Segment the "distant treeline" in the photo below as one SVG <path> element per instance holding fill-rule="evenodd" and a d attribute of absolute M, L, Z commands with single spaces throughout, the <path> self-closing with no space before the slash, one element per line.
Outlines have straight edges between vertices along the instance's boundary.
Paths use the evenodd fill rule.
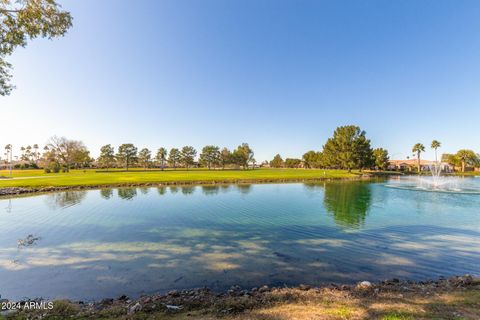
<path fill-rule="evenodd" d="M 93 167 L 105 169 L 114 168 L 123 168 L 127 170 L 132 167 L 151 168 L 179 168 L 204 167 L 209 169 L 224 168 L 256 168 L 256 162 L 253 151 L 248 143 L 243 143 L 233 150 L 212 145 L 204 146 L 197 158 L 197 150 L 191 146 L 167 149 L 163 147 L 158 148 L 155 153 L 147 148 L 139 149 L 134 145 L 130 143 L 121 144 L 116 150 L 110 143 L 100 148 L 100 156 L 96 159 L 92 158 L 88 150 L 82 141 L 53 136 L 40 153 L 38 144 L 21 148 L 22 153 L 20 157 L 21 162 L 16 164 L 22 168 L 44 168 L 46 172 L 53 172 L 66 171 L 73 168 L 86 168 Z M 354 125 L 337 127 L 332 136 L 324 144 L 321 151 L 307 151 L 301 158 L 288 158 L 283 160 L 279 153 L 270 161 L 265 161 L 262 166 L 277 168 L 315 168 L 338 169 L 372 169 L 387 170 L 389 163 L 389 155 L 387 150 L 383 148 L 373 149 L 365 131 Z M 461 150 L 454 154 L 443 154 L 442 161 L 450 163 L 453 167 L 460 166 L 464 172 L 466 166 L 476 166 L 480 164 L 480 157 L 471 150 Z M 411 149 L 418 161 L 418 170 L 420 170 L 420 157 L 425 148 L 423 144 L 418 143 Z M 12 146 L 8 144 L 5 148 L 6 163 L 12 163 Z M 437 154 L 437 149 L 442 145 L 435 139 L 430 146 Z"/>

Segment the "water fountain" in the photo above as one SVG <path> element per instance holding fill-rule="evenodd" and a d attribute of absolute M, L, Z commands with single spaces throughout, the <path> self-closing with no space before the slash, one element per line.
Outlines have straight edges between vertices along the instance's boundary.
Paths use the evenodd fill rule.
<path fill-rule="evenodd" d="M 442 175 L 444 168 L 441 162 L 436 161 L 429 165 L 430 176 L 409 176 L 404 178 L 400 178 L 393 182 L 391 181 L 385 186 L 393 188 L 418 191 L 463 194 L 480 194 L 480 187 L 478 180 L 469 178 Z"/>

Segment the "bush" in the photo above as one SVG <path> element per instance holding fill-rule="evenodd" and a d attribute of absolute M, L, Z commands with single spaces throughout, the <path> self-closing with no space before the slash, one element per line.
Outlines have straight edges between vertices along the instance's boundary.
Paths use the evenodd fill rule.
<path fill-rule="evenodd" d="M 50 168 L 46 167 L 45 169 L 44 167 L 44 172 L 47 173 L 51 173 L 51 172 Z"/>

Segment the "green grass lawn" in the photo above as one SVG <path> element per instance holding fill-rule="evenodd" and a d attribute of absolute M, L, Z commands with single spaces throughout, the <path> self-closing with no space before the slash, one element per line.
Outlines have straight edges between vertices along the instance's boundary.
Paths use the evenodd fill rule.
<path fill-rule="evenodd" d="M 55 187 L 64 186 L 85 186 L 108 185 L 146 183 L 160 183 L 183 182 L 187 183 L 196 182 L 233 182 L 242 181 L 246 182 L 265 181 L 272 181 L 276 180 L 280 181 L 310 179 L 342 179 L 358 177 L 359 173 L 355 172 L 349 173 L 345 170 L 283 169 L 230 170 L 208 170 L 204 169 L 184 170 L 152 170 L 146 171 L 138 169 L 134 169 L 128 172 L 117 170 L 110 171 L 82 170 L 73 170 L 68 173 L 53 173 L 47 174 L 40 170 L 13 170 L 13 179 L 0 179 L 0 188 L 5 187 L 44 187 L 51 186 Z M 9 171 L 2 169 L 0 176 L 9 177 Z"/>

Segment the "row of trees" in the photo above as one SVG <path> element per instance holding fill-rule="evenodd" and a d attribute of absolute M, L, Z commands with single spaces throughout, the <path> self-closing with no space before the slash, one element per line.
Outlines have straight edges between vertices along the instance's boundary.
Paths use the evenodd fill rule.
<path fill-rule="evenodd" d="M 467 166 L 474 167 L 480 166 L 480 155 L 475 153 L 473 150 L 466 149 L 462 149 L 453 154 L 442 154 L 441 161 L 449 164 L 454 167 L 460 167 L 462 172 L 465 172 Z M 419 173 L 421 169 L 421 153 L 425 152 L 425 146 L 421 143 L 417 143 L 412 147 L 412 152 L 416 155 L 417 159 L 417 169 Z M 441 141 L 433 140 L 430 146 L 435 152 L 435 162 L 438 162 L 438 158 L 437 151 L 441 146 Z"/>
<path fill-rule="evenodd" d="M 301 159 L 293 158 L 287 158 L 283 160 L 280 154 L 277 154 L 269 164 L 271 168 L 280 168 L 284 167 L 289 168 L 298 168 L 302 166 L 302 161 Z"/>
<path fill-rule="evenodd" d="M 175 169 L 180 166 L 187 168 L 187 169 L 197 164 L 208 168 L 208 169 L 220 167 L 223 168 L 228 165 L 235 165 L 240 166 L 246 169 L 251 165 L 255 166 L 254 152 L 247 143 L 240 144 L 233 152 L 226 148 L 221 149 L 218 146 L 210 145 L 203 147 L 197 162 L 197 150 L 191 146 L 185 146 L 181 149 L 173 148 L 168 151 L 162 147 L 158 149 L 154 156 L 151 150 L 144 148 L 139 151 L 133 144 L 129 143 L 120 145 L 116 153 L 113 147 L 109 144 L 102 147 L 100 151 L 100 155 L 97 161 L 97 165 L 102 168 L 123 167 L 127 170 L 134 165 L 138 165 L 146 169 L 152 167 L 159 167 L 163 170 L 167 164 Z"/>
<path fill-rule="evenodd" d="M 370 140 L 366 138 L 366 132 L 362 130 L 357 126 L 351 125 L 338 127 L 334 132 L 333 136 L 327 140 L 323 147 L 323 151 L 308 151 L 303 155 L 302 160 L 298 159 L 287 159 L 284 161 L 278 153 L 270 163 L 270 167 L 296 167 L 303 166 L 307 168 L 325 168 L 346 169 L 350 171 L 353 169 L 364 169 L 369 168 L 386 169 L 389 161 L 388 151 L 382 148 L 372 149 L 370 144 Z"/>

